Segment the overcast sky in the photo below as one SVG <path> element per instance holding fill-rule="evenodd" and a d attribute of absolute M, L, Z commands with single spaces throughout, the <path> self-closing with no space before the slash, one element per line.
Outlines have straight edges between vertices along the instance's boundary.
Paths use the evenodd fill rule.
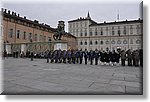
<path fill-rule="evenodd" d="M 86 17 L 89 10 L 91 18 L 95 21 L 100 23 L 106 21 L 106 22 L 110 21 L 114 21 L 117 20 L 117 15 L 119 10 L 119 18 L 120 20 L 124 20 L 128 19 L 129 20 L 138 19 L 140 16 L 140 5 L 139 5 L 141 1 L 139 0 L 140 1 L 135 0 L 135 2 L 112 2 L 111 3 L 107 2 L 86 2 L 88 3 L 80 2 L 82 3 L 74 2 L 67 2 L 69 3 L 63 2 L 59 3 L 55 2 L 49 2 L 35 3 L 25 2 L 27 3 L 22 2 L 16 3 L 18 2 L 3 2 L 3 7 L 12 11 L 14 11 L 18 13 L 22 16 L 26 16 L 28 19 L 35 20 L 35 19 L 42 23 L 45 23 L 51 26 L 52 27 L 57 27 L 58 21 L 60 20 L 64 20 L 65 22 L 67 32 L 68 30 L 67 24 L 68 26 L 68 21 L 71 20 L 76 19 L 80 17 Z"/>

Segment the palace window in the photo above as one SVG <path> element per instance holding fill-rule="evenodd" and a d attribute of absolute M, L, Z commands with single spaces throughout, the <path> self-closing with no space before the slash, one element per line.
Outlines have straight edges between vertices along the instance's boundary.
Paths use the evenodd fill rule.
<path fill-rule="evenodd" d="M 90 36 L 92 36 L 92 30 L 90 33 Z"/>
<path fill-rule="evenodd" d="M 112 39 L 111 44 L 115 44 L 115 41 L 113 40 Z"/>
<path fill-rule="evenodd" d="M 23 39 L 26 39 L 26 32 L 24 30 L 23 35 Z"/>
<path fill-rule="evenodd" d="M 139 25 L 137 25 L 136 30 L 137 30 L 137 34 L 139 34 L 140 29 Z"/>
<path fill-rule="evenodd" d="M 29 33 L 29 40 L 33 39 L 32 38 L 32 33 Z"/>
<path fill-rule="evenodd" d="M 46 41 L 46 36 L 44 36 L 43 39 L 43 41 Z"/>
<path fill-rule="evenodd" d="M 17 30 L 17 37 L 19 40 L 20 36 L 20 30 Z"/>
<path fill-rule="evenodd" d="M 136 44 L 140 44 L 141 42 L 141 40 L 136 40 Z"/>
<path fill-rule="evenodd" d="M 99 44 L 98 43 L 98 41 L 95 41 L 95 45 Z"/>
<path fill-rule="evenodd" d="M 82 29 L 80 31 L 80 36 L 83 36 Z"/>
<path fill-rule="evenodd" d="M 97 35 L 97 28 L 95 28 L 95 35 Z"/>
<path fill-rule="evenodd" d="M 116 32 L 112 31 L 112 35 L 115 35 L 115 33 Z"/>
<path fill-rule="evenodd" d="M 81 40 L 80 45 L 83 45 L 82 41 Z"/>
<path fill-rule="evenodd" d="M 11 39 L 13 36 L 13 29 L 10 29 L 9 36 Z"/>
<path fill-rule="evenodd" d="M 123 31 L 124 35 L 126 35 L 126 26 L 124 26 L 124 30 Z"/>
<path fill-rule="evenodd" d="M 100 41 L 101 46 L 103 43 L 103 41 Z"/>
<path fill-rule="evenodd" d="M 85 29 L 85 36 L 87 36 L 87 29 Z"/>
<path fill-rule="evenodd" d="M 133 27 L 134 26 L 130 25 L 130 34 L 133 34 Z"/>
<path fill-rule="evenodd" d="M 120 36 L 120 30 L 118 30 L 118 36 Z"/>
<path fill-rule="evenodd" d="M 127 44 L 128 43 L 126 39 L 125 41 L 124 39 L 123 44 Z"/>
<path fill-rule="evenodd" d="M 85 41 L 85 45 L 87 45 L 87 41 Z"/>
<path fill-rule="evenodd" d="M 121 44 L 121 41 L 119 40 L 118 39 L 117 44 Z"/>
<path fill-rule="evenodd" d="M 105 43 L 105 44 L 109 44 L 109 43 L 108 39 Z"/>
<path fill-rule="evenodd" d="M 35 34 L 35 41 L 37 41 L 37 34 Z"/>
<path fill-rule="evenodd" d="M 100 35 L 103 35 L 103 31 L 102 32 L 101 30 Z"/>
<path fill-rule="evenodd" d="M 133 39 L 130 39 L 130 44 L 133 44 Z"/>
<path fill-rule="evenodd" d="M 114 27 L 112 27 L 112 35 L 114 35 Z"/>

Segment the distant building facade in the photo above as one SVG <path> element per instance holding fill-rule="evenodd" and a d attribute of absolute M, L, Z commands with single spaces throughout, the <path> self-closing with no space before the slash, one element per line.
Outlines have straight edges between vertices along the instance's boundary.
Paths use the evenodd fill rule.
<path fill-rule="evenodd" d="M 140 19 L 136 20 L 127 21 L 122 21 L 108 22 L 104 21 L 103 23 L 98 23 L 92 20 L 90 16 L 89 11 L 88 14 L 86 18 L 81 18 L 81 17 L 77 19 L 69 21 L 68 22 L 69 27 L 68 28 L 69 33 L 77 37 L 77 43 L 78 49 L 82 49 L 82 50 L 86 49 L 90 50 L 91 49 L 95 50 L 96 49 L 102 50 L 106 50 L 106 48 L 109 48 L 109 50 L 120 48 L 125 50 L 130 49 L 135 50 L 133 49 L 138 49 L 142 48 L 143 28 L 143 20 Z"/>
<path fill-rule="evenodd" d="M 16 12 L 10 12 L 10 10 L 4 9 L 2 9 L 2 20 L 1 25 L 2 37 L 2 41 L 6 44 L 12 44 L 27 43 L 44 42 L 54 41 L 53 36 L 56 31 L 56 28 L 53 28 L 48 25 L 43 23 L 39 23 L 39 21 L 35 20 L 33 21 L 28 19 L 24 16 L 25 17 L 20 17 L 20 15 L 15 13 Z M 76 37 L 68 33 L 66 35 L 62 36 L 62 41 L 63 41 L 67 42 L 68 46 L 68 48 L 76 48 Z M 59 21 L 60 24 L 57 24 L 64 26 L 62 21 Z"/>

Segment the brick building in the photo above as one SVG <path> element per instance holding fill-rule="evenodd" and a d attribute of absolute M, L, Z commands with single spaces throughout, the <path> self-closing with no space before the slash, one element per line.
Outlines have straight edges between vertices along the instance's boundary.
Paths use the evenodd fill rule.
<path fill-rule="evenodd" d="M 40 42 L 55 42 L 53 38 L 54 33 L 56 32 L 56 28 L 53 28 L 48 25 L 43 23 L 39 23 L 39 21 L 35 20 L 33 21 L 26 18 L 26 16 L 22 17 L 18 14 L 15 13 L 17 12 L 11 12 L 11 11 L 6 9 L 2 9 L 2 13 L 3 17 L 2 15 L 1 29 L 3 34 L 2 35 L 2 40 L 6 45 L 17 44 L 37 43 L 38 44 Z M 68 33 L 65 34 L 67 35 L 63 35 L 62 38 L 61 42 L 66 42 L 68 46 L 68 48 L 76 48 L 76 37 Z M 4 49 L 9 50 L 13 48 L 7 48 L 7 47 Z M 60 22 L 62 23 L 61 20 Z M 21 49 L 21 44 L 20 47 Z M 12 51 L 7 51 L 10 52 Z"/>

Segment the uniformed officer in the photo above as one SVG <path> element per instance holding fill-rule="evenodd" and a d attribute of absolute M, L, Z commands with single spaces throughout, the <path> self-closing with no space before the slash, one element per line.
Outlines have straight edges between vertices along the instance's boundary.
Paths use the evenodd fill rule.
<path fill-rule="evenodd" d="M 95 52 L 91 49 L 89 53 L 90 65 L 93 65 L 94 53 Z"/>
<path fill-rule="evenodd" d="M 82 48 L 79 52 L 79 54 L 80 64 L 82 64 L 83 56 Z"/>
<path fill-rule="evenodd" d="M 71 50 L 69 50 L 68 49 L 67 54 L 68 63 L 71 64 Z"/>
<path fill-rule="evenodd" d="M 58 61 L 58 50 L 55 50 L 54 53 L 54 58 L 56 64 Z"/>
<path fill-rule="evenodd" d="M 34 55 L 34 53 L 32 51 L 30 57 L 31 55 L 31 61 L 33 61 Z"/>
<path fill-rule="evenodd" d="M 63 62 L 64 63 L 66 63 L 67 54 L 66 50 L 63 50 L 63 56 L 62 54 Z"/>
<path fill-rule="evenodd" d="M 125 66 L 126 55 L 125 50 L 122 50 L 121 53 L 121 60 L 122 66 Z"/>
<path fill-rule="evenodd" d="M 108 48 L 106 48 L 105 57 L 105 61 L 108 65 L 110 62 L 110 52 Z"/>
<path fill-rule="evenodd" d="M 50 51 L 48 50 L 47 49 L 46 54 L 47 63 L 49 63 L 49 55 Z"/>
<path fill-rule="evenodd" d="M 76 54 L 75 50 L 72 49 L 71 54 L 72 63 L 75 64 L 75 60 L 76 58 L 75 54 Z"/>
<path fill-rule="evenodd" d="M 84 56 L 85 64 L 87 64 L 88 54 L 88 52 L 86 48 L 84 52 L 83 51 Z"/>
<path fill-rule="evenodd" d="M 77 48 L 76 53 L 75 57 L 76 55 L 76 62 L 79 63 L 79 50 Z"/>
<path fill-rule="evenodd" d="M 126 52 L 128 61 L 128 66 L 132 66 L 132 53 L 130 49 Z"/>
<path fill-rule="evenodd" d="M 110 55 L 110 59 L 112 66 L 115 65 L 116 58 L 116 54 L 115 50 L 113 50 Z"/>
<path fill-rule="evenodd" d="M 62 52 L 60 48 L 58 51 L 58 63 L 61 63 L 62 59 Z"/>
<path fill-rule="evenodd" d="M 96 48 L 94 54 L 95 61 L 95 65 L 99 64 L 98 63 L 99 56 L 99 52 Z"/>

